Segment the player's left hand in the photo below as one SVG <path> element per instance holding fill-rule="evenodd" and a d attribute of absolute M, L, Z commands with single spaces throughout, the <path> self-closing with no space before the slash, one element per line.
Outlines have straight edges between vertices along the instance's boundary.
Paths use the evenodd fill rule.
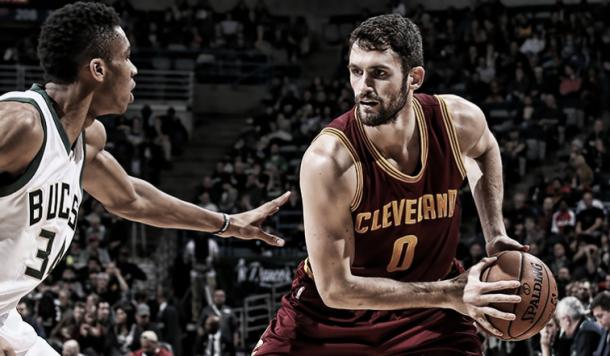
<path fill-rule="evenodd" d="M 281 196 L 262 205 L 257 208 L 242 213 L 230 215 L 230 223 L 228 229 L 223 233 L 217 235 L 223 237 L 234 237 L 246 240 L 256 239 L 261 240 L 272 246 L 284 246 L 284 240 L 277 236 L 267 233 L 262 229 L 262 225 L 267 218 L 279 211 L 280 207 L 286 203 L 290 196 L 290 192 L 286 192 Z"/>
<path fill-rule="evenodd" d="M 497 235 L 487 242 L 486 249 L 488 256 L 492 256 L 500 252 L 510 250 L 517 250 L 525 252 L 529 251 L 529 245 L 523 245 L 517 241 L 505 235 Z"/>

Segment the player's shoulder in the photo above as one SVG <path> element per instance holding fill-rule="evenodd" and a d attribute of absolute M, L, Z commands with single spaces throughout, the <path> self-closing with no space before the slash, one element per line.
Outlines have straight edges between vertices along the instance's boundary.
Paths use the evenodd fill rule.
<path fill-rule="evenodd" d="M 334 134 L 327 130 L 323 130 L 314 140 L 305 152 L 302 162 L 302 171 L 307 170 L 306 174 L 315 171 L 325 171 L 334 175 L 341 175 L 354 166 L 355 162 L 353 155 L 348 147 L 349 143 L 342 138 Z"/>
<path fill-rule="evenodd" d="M 451 117 L 455 124 L 468 124 L 485 123 L 485 118 L 483 112 L 477 105 L 466 99 L 457 95 L 449 94 L 443 94 L 437 96 L 444 101 Z"/>
<path fill-rule="evenodd" d="M 471 144 L 477 142 L 487 128 L 487 123 L 483 111 L 475 104 L 466 99 L 456 95 L 446 94 L 437 96 L 445 102 L 448 111 L 462 149 L 471 147 Z"/>
<path fill-rule="evenodd" d="M 11 102 L 0 102 L 0 157 L 0 170 L 4 171 L 9 170 L 6 166 L 10 162 L 18 171 L 21 167 L 21 160 L 28 164 L 39 149 L 43 142 L 44 138 L 44 131 L 39 111 L 35 107 L 30 104 L 10 101 Z"/>
<path fill-rule="evenodd" d="M 105 145 L 107 140 L 107 136 L 105 128 L 102 123 L 98 120 L 94 120 L 85 130 L 85 136 L 86 144 L 91 147 L 99 151 L 103 149 Z"/>
<path fill-rule="evenodd" d="M 16 134 L 23 135 L 28 135 L 39 131 L 42 133 L 42 129 L 40 113 L 33 105 L 26 103 L 14 101 L 5 101 L 0 103 L 0 137 L 5 137 Z"/>

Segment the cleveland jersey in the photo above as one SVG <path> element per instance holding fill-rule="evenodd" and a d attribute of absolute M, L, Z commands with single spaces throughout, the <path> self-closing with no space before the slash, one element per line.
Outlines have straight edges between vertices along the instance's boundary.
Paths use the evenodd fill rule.
<path fill-rule="evenodd" d="M 353 275 L 383 277 L 407 282 L 414 281 L 434 281 L 445 276 L 450 268 L 457 249 L 460 218 L 458 192 L 464 180 L 465 172 L 454 128 L 443 100 L 439 97 L 415 93 L 413 103 L 420 140 L 420 159 L 413 175 L 404 174 L 387 161 L 365 134 L 363 125 L 356 115 L 355 109 L 334 120 L 322 133 L 333 135 L 348 149 L 355 163 L 357 174 L 357 190 L 351 205 L 355 244 L 355 254 L 351 268 Z"/>
<path fill-rule="evenodd" d="M 420 161 L 412 176 L 400 172 L 382 156 L 365 134 L 363 125 L 352 110 L 332 121 L 320 134 L 332 135 L 345 146 L 354 162 L 357 176 L 356 192 L 350 205 L 354 231 L 355 252 L 350 271 L 355 275 L 367 277 L 383 277 L 405 282 L 432 281 L 451 277 L 464 270 L 453 259 L 457 250 L 460 215 L 458 192 L 464 180 L 465 171 L 454 127 L 443 98 L 415 93 L 413 103 L 420 139 Z M 383 311 L 335 309 L 324 305 L 315 285 L 315 273 L 306 260 L 299 265 L 289 293 L 282 298 L 281 306 L 254 351 L 254 355 L 379 355 L 481 355 L 481 348 L 472 319 L 453 310 L 436 308 L 392 310 Z"/>
<path fill-rule="evenodd" d="M 0 270 L 0 317 L 15 308 L 19 300 L 26 295 L 45 279 L 67 251 L 75 233 L 79 208 L 82 198 L 82 176 L 85 159 L 84 133 L 80 135 L 72 148 L 56 112 L 53 107 L 52 100 L 40 86 L 34 85 L 31 89 L 24 92 L 10 92 L 0 97 L 0 101 L 14 101 L 27 103 L 35 107 L 39 112 L 44 135 L 43 145 L 23 174 L 16 181 L 0 187 L 0 259 L 2 266 Z"/>

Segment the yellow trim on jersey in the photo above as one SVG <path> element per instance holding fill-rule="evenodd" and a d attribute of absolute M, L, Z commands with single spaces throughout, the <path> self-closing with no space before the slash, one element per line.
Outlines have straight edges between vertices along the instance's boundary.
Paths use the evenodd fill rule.
<path fill-rule="evenodd" d="M 358 117 L 357 106 L 355 109 L 355 115 L 361 135 L 363 136 L 365 143 L 374 157 L 378 166 L 392 177 L 398 180 L 408 183 L 415 183 L 420 180 L 426 167 L 428 154 L 428 135 L 425 117 L 422 107 L 418 100 L 414 97 L 412 101 L 420 135 L 420 169 L 417 175 L 413 176 L 408 175 L 400 171 L 383 156 L 374 145 L 367 136 L 362 123 Z"/>
<path fill-rule="evenodd" d="M 466 177 L 466 171 L 456 131 L 453 122 L 451 115 L 447 107 L 445 100 L 439 96 L 435 96 L 439 102 L 445 127 L 449 138 L 452 149 L 452 153 L 455 161 L 462 176 L 462 178 Z"/>
<path fill-rule="evenodd" d="M 363 173 L 362 164 L 357 153 L 355 149 L 347 137 L 342 131 L 335 128 L 325 127 L 314 139 L 314 141 L 323 134 L 328 134 L 334 136 L 347 150 L 353 160 L 356 171 L 356 190 L 351 202 L 350 203 L 350 208 L 352 212 L 356 210 L 359 206 L 362 198 L 363 192 Z"/>
<path fill-rule="evenodd" d="M 313 281 L 314 279 L 314 277 L 313 272 L 310 265 L 309 259 L 307 256 L 304 261 L 304 271 Z"/>

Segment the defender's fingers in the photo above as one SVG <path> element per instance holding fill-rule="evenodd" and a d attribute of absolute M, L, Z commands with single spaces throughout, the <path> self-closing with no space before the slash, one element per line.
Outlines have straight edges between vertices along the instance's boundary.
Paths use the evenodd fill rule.
<path fill-rule="evenodd" d="M 284 246 L 285 242 L 285 240 L 277 236 L 270 234 L 266 232 L 261 229 L 259 233 L 254 237 L 257 239 L 263 241 L 268 244 L 272 246 L 280 247 Z"/>
<path fill-rule="evenodd" d="M 280 210 L 278 209 L 287 202 L 291 194 L 289 191 L 276 198 L 264 204 L 260 207 L 263 211 L 263 214 L 266 216 L 275 214 L 275 213 Z"/>

